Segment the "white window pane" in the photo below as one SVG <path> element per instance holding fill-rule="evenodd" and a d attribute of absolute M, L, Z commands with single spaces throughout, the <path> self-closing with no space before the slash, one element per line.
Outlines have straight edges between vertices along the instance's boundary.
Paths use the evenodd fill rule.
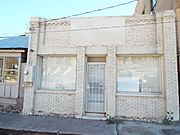
<path fill-rule="evenodd" d="M 160 84 L 159 65 L 159 57 L 147 56 L 126 56 L 124 57 L 118 57 L 117 60 L 117 82 L 118 86 L 117 90 L 120 91 L 137 91 L 138 87 L 137 88 L 138 80 L 139 78 L 139 91 L 144 92 L 160 92 Z M 126 80 L 129 78 L 129 81 Z"/>
<path fill-rule="evenodd" d="M 137 77 L 118 77 L 118 81 L 117 79 L 118 83 L 118 91 L 133 91 L 138 92 L 139 90 L 139 78 Z"/>
<path fill-rule="evenodd" d="M 49 89 L 57 90 L 66 89 L 75 89 L 75 85 L 76 71 L 76 58 L 74 57 L 44 57 L 43 60 L 43 67 L 42 84 L 42 88 Z"/>

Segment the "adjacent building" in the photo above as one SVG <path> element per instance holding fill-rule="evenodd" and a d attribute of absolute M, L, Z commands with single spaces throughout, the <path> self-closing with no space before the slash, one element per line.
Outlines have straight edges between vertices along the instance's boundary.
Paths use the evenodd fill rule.
<path fill-rule="evenodd" d="M 23 75 L 22 70 L 23 72 L 23 66 L 26 62 L 27 56 L 28 40 L 28 36 L 23 36 L 25 35 L 22 36 L 10 37 L 0 40 L 0 102 L 1 108 L 0 106 L 1 111 L 5 111 L 5 108 L 9 106 L 10 105 L 16 106 L 19 103 L 20 106 L 18 107 L 22 106 L 23 100 L 24 90 L 22 89 L 24 89 L 22 81 L 23 79 Z M 22 107 L 20 108 L 22 111 Z"/>

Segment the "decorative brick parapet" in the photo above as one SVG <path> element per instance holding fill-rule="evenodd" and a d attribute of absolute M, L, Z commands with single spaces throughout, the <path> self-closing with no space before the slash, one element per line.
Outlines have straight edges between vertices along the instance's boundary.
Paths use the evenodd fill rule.
<path fill-rule="evenodd" d="M 156 17 L 151 15 L 140 15 L 142 16 L 127 17 L 125 23 L 126 21 L 126 27 L 125 25 L 126 31 L 126 45 L 136 46 L 136 47 L 141 46 L 152 46 L 152 47 L 156 45 L 156 36 L 153 35 L 156 35 Z"/>
<path fill-rule="evenodd" d="M 146 24 L 155 24 L 156 23 L 156 19 L 155 16 L 154 16 L 150 14 L 147 14 L 143 15 L 138 15 L 127 17 L 126 18 L 126 23 L 127 25 L 131 25 L 134 26 L 132 25 Z"/>

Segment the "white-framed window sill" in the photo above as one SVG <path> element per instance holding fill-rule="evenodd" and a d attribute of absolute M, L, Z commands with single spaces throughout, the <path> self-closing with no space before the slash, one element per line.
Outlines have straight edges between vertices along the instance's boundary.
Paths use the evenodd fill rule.
<path fill-rule="evenodd" d="M 37 93 L 47 93 L 52 94 L 50 93 L 55 94 L 75 94 L 75 90 L 56 90 L 42 89 L 38 89 L 34 92 Z"/>
<path fill-rule="evenodd" d="M 128 96 L 133 97 L 131 96 L 138 97 L 165 97 L 165 95 L 161 93 L 152 93 L 138 92 L 116 92 L 116 96 Z"/>

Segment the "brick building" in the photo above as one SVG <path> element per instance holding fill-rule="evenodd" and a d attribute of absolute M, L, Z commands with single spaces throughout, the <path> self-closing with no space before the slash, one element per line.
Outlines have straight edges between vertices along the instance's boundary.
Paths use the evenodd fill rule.
<path fill-rule="evenodd" d="M 179 119 L 179 106 L 176 49 L 176 40 L 175 15 L 174 11 L 167 11 L 154 15 L 149 14 L 145 15 L 121 17 L 92 17 L 54 20 L 47 20 L 43 18 L 31 18 L 30 23 L 30 31 L 29 52 L 27 64 L 25 68 L 25 83 L 26 87 L 24 97 L 24 101 L 23 114 L 59 114 L 78 117 L 76 118 L 85 118 L 89 116 L 107 116 L 107 115 L 119 117 L 123 116 L 129 118 L 145 118 L 154 120 L 158 120 L 164 118 L 167 111 L 173 112 L 174 121 Z"/>
<path fill-rule="evenodd" d="M 23 77 L 23 68 L 26 62 L 27 56 L 28 40 L 28 36 L 23 35 L 21 36 L 17 36 L 5 38 L 0 40 L 0 111 L 6 112 L 15 111 L 17 112 L 18 111 L 22 110 L 22 106 L 24 93 L 24 87 L 22 87 Z M 12 107 L 11 108 L 11 109 L 8 108 Z"/>

